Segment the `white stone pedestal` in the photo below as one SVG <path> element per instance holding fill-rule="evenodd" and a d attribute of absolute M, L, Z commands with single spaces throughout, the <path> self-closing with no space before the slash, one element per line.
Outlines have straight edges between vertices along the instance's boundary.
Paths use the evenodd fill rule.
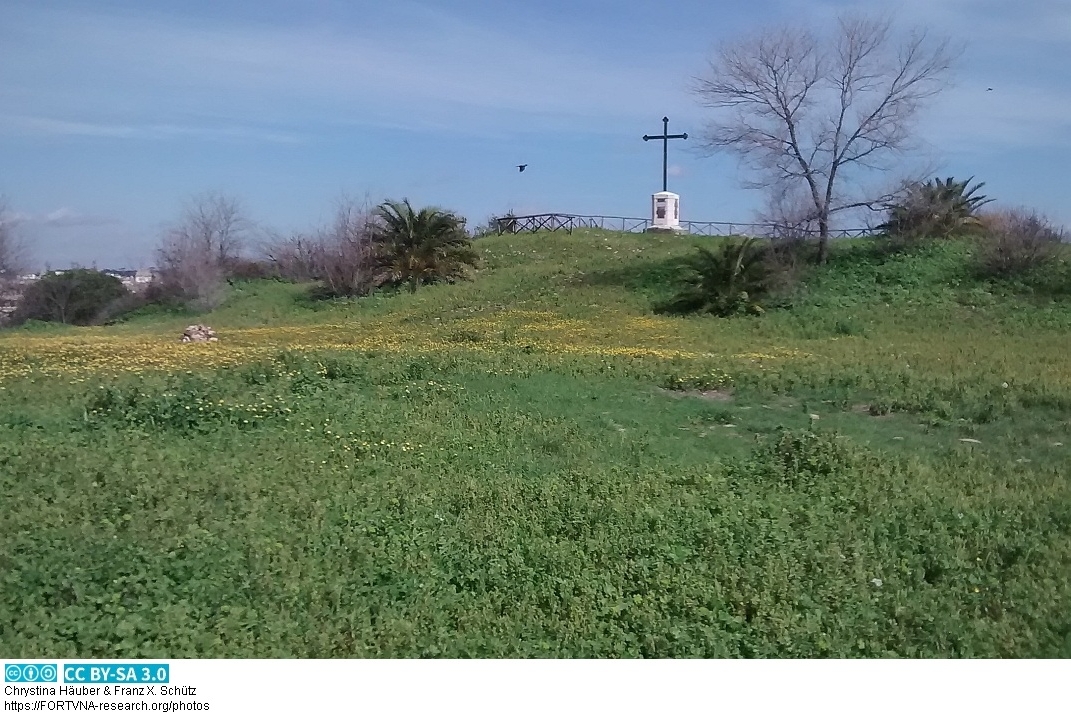
<path fill-rule="evenodd" d="M 668 191 L 663 191 L 652 194 L 652 220 L 647 232 L 666 232 L 671 233 L 684 232 L 680 226 L 679 211 L 679 195 Z"/>

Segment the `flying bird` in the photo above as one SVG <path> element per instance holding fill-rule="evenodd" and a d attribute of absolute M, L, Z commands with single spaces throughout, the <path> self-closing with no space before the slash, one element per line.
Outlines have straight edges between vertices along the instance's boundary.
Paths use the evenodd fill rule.
<path fill-rule="evenodd" d="M 527 166 L 527 164 L 517 165 L 519 172 L 524 172 Z"/>
<path fill-rule="evenodd" d="M 991 87 L 987 88 L 987 91 L 993 91 L 993 89 L 994 88 Z"/>

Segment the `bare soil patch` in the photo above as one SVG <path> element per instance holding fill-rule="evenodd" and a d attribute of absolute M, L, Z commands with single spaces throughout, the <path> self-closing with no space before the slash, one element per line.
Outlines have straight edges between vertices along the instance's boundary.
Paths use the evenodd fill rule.
<path fill-rule="evenodd" d="M 871 404 L 863 403 L 853 405 L 850 409 L 850 411 L 857 414 L 866 415 L 877 419 L 889 418 L 892 414 L 891 412 L 883 413 L 874 413 Z"/>
<path fill-rule="evenodd" d="M 704 390 L 685 390 L 681 391 L 661 388 L 659 391 L 674 398 L 693 397 L 711 401 L 722 402 L 730 402 L 734 399 L 731 391 L 722 389 Z"/>

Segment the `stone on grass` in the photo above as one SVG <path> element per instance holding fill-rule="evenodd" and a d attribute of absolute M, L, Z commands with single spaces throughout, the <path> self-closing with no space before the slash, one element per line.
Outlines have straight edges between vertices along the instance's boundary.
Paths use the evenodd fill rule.
<path fill-rule="evenodd" d="M 190 325 L 184 330 L 180 339 L 180 343 L 205 342 L 214 342 L 218 341 L 215 331 L 209 327 L 204 325 Z"/>

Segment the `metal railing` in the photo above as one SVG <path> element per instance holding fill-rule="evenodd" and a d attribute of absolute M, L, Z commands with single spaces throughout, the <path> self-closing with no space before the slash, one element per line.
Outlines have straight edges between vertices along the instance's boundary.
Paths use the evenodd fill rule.
<path fill-rule="evenodd" d="M 581 228 L 613 230 L 623 232 L 646 232 L 653 223 L 649 218 L 636 218 L 617 216 L 583 215 L 550 213 L 520 216 L 509 215 L 493 218 L 499 234 L 509 233 L 562 232 L 570 233 L 575 229 Z M 784 227 L 769 223 L 725 222 L 715 221 L 680 221 L 681 232 L 693 235 L 717 237 L 742 236 L 768 237 L 777 235 Z M 829 235 L 834 238 L 866 236 L 874 232 L 868 228 L 830 230 Z M 795 232 L 806 234 L 817 234 L 816 230 L 801 229 Z"/>

